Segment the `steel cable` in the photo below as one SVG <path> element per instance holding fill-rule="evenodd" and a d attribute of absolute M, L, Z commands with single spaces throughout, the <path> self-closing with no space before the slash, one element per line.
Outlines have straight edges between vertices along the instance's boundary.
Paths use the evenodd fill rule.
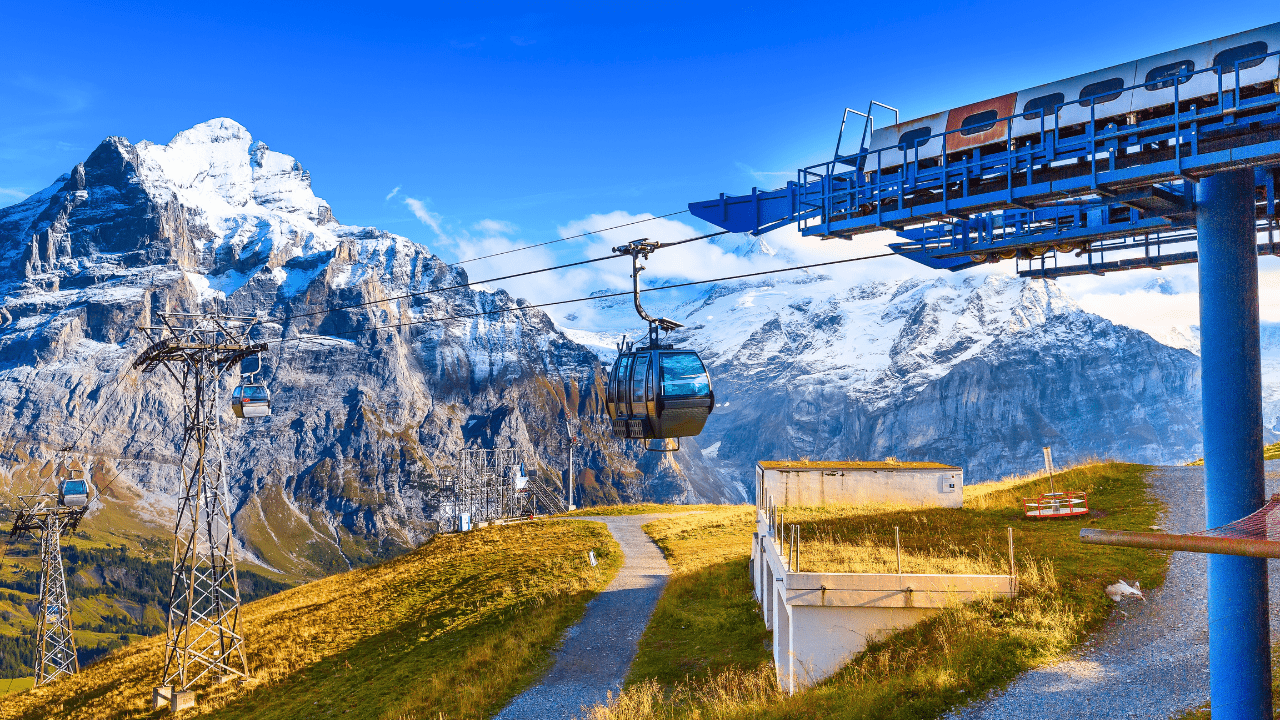
<path fill-rule="evenodd" d="M 451 263 L 453 265 L 460 265 L 481 260 L 557 243 L 590 235 L 595 235 L 612 230 L 630 226 L 689 212 L 688 209 L 648 218 L 611 227 L 545 242 L 525 246 L 491 254 Z"/>
<path fill-rule="evenodd" d="M 470 281 L 450 286 L 408 293 L 396 296 L 346 305 L 332 306 L 313 311 L 277 317 L 264 318 L 261 322 L 277 322 L 282 323 L 289 320 L 388 302 L 465 288 L 477 285 L 512 279 L 585 265 L 626 256 L 615 254 L 561 265 L 475 281 Z M 661 248 L 671 247 L 726 234 L 730 231 L 722 231 L 714 233 L 662 244 Z"/>
<path fill-rule="evenodd" d="M 458 319 L 466 319 L 509 312 L 632 295 L 633 291 L 628 290 L 564 300 L 533 304 L 527 304 L 508 308 L 417 320 L 341 332 L 328 333 L 327 336 L 338 336 L 355 334 Z M 638 290 L 644 293 L 750 278 L 786 272 L 805 270 L 893 256 L 898 253 L 888 252 L 873 255 L 742 274 L 711 279 L 672 284 Z"/>

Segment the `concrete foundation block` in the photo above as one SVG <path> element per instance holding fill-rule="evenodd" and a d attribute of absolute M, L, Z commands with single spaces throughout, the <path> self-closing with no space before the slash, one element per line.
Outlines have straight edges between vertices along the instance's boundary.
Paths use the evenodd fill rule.
<path fill-rule="evenodd" d="M 152 703 L 153 709 L 160 709 L 169 705 L 173 688 L 170 686 L 158 686 L 153 689 L 153 696 Z"/>
<path fill-rule="evenodd" d="M 175 691 L 172 696 L 172 700 L 170 704 L 172 713 L 176 714 L 186 709 L 190 709 L 196 707 L 196 692 L 188 690 L 186 691 Z"/>

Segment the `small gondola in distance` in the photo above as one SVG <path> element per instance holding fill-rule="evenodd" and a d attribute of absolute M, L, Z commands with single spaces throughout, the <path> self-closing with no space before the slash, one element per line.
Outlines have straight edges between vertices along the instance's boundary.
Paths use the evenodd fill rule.
<path fill-rule="evenodd" d="M 65 507 L 83 507 L 89 503 L 89 492 L 87 480 L 79 478 L 64 479 L 59 485 L 58 494 L 58 505 Z"/>

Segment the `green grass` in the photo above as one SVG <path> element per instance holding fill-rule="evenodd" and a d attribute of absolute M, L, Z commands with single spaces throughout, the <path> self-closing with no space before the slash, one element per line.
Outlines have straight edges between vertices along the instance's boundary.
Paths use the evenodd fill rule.
<path fill-rule="evenodd" d="M 692 678 L 704 678 L 732 667 L 755 667 L 768 660 L 771 634 L 764 628 L 754 597 L 742 547 L 750 547 L 754 506 L 720 507 L 706 514 L 664 519 L 646 524 L 645 529 L 657 542 L 672 566 L 673 572 L 640 643 L 640 650 L 627 678 L 628 686 L 648 679 L 664 685 L 674 685 Z M 713 550 L 717 548 L 730 551 L 720 556 Z"/>
<path fill-rule="evenodd" d="M 0 695 L 5 695 L 10 693 L 28 690 L 34 687 L 35 677 L 21 677 L 23 678 L 4 679 L 0 679 Z"/>
<path fill-rule="evenodd" d="M 1264 461 L 1269 460 L 1280 459 L 1280 442 L 1265 446 L 1263 457 Z M 1187 464 L 1189 466 L 1204 466 L 1204 458 L 1199 459 Z"/>
<path fill-rule="evenodd" d="M 1014 526 L 1021 592 L 1015 600 L 987 600 L 945 610 L 934 617 L 873 644 L 827 681 L 788 698 L 777 690 L 766 632 L 753 598 L 746 564 L 753 522 L 751 508 L 736 508 L 658 520 L 645 526 L 673 564 L 673 576 L 640 643 L 640 651 L 624 692 L 611 708 L 594 710 L 596 720 L 695 718 L 928 718 L 1007 683 L 1021 672 L 1059 659 L 1105 621 L 1114 606 L 1102 589 L 1119 578 L 1153 588 L 1163 581 L 1168 554 L 1083 544 L 1077 538 L 1082 525 L 1141 531 L 1154 524 L 1161 506 L 1147 493 L 1146 466 L 1109 463 L 1075 469 L 1055 476 L 1057 489 L 1087 490 L 1095 518 L 1036 521 L 1023 517 L 1018 498 L 1048 491 L 1048 478 L 984 493 L 965 509 L 898 510 L 874 513 L 818 508 L 786 508 L 787 523 L 796 522 L 802 537 L 877 538 L 891 545 L 894 525 L 901 527 L 905 547 L 947 548 L 954 553 L 999 555 L 1006 552 L 1005 526 Z"/>
<path fill-rule="evenodd" d="M 566 629 L 581 617 L 587 602 L 612 579 L 623 559 L 620 550 L 602 524 L 548 521 L 485 528 L 462 534 L 439 535 L 420 548 L 391 561 L 313 582 L 246 605 L 243 611 L 243 629 L 253 684 L 197 685 L 200 713 L 213 717 L 267 720 L 306 717 L 428 719 L 488 718 L 550 667 L 551 653 Z M 163 639 L 153 637 L 120 650 L 74 676 L 42 689 L 0 697 L 0 719 L 29 720 L 51 717 L 104 719 L 153 717 L 148 701 L 161 670 Z M 587 558 L 592 550 L 600 563 L 593 568 Z"/>

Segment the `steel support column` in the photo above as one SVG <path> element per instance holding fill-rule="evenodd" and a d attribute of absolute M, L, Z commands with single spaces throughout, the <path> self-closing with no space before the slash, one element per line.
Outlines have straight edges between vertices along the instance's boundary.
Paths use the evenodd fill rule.
<path fill-rule="evenodd" d="M 1258 281 L 1254 199 L 1254 172 L 1250 169 L 1220 173 L 1200 180 L 1196 191 L 1199 262 L 1199 287 L 1207 528 L 1217 527 L 1249 515 L 1265 503 L 1263 459 Z M 1260 720 L 1271 717 L 1271 684 L 1266 559 L 1210 554 L 1208 562 L 1211 709 L 1215 720 Z"/>

